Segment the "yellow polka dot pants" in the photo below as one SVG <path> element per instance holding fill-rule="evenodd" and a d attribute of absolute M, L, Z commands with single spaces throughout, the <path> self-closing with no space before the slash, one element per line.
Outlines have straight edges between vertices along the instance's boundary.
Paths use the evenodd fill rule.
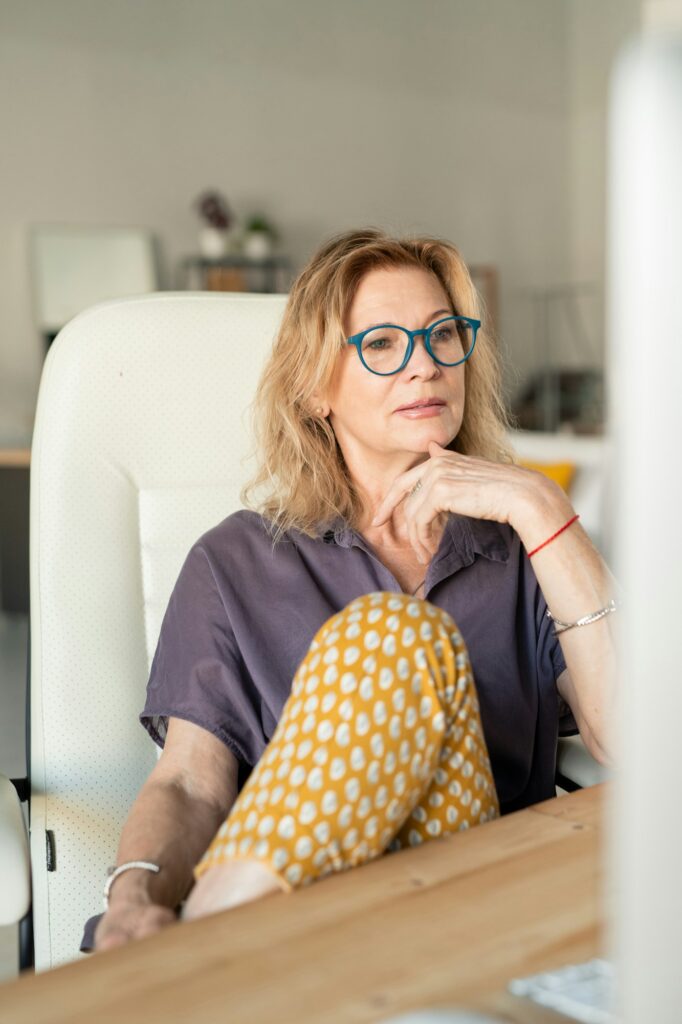
<path fill-rule="evenodd" d="M 285 890 L 305 885 L 332 872 L 345 870 L 395 850 L 483 823 L 500 814 L 479 712 L 478 701 L 466 647 L 450 615 L 431 604 L 400 593 L 376 592 L 359 597 L 322 625 L 298 669 L 273 737 L 193 874 L 197 880 L 211 867 L 238 859 L 255 859 L 270 869 Z"/>

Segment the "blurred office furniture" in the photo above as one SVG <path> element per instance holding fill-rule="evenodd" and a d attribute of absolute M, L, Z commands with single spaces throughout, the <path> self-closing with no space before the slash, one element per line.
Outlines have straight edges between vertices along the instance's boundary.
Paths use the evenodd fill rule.
<path fill-rule="evenodd" d="M 272 254 L 256 260 L 244 254 L 230 254 L 220 257 L 190 256 L 183 259 L 178 266 L 176 286 L 179 290 L 275 293 L 285 294 L 290 288 L 293 277 L 293 264 L 288 256 L 281 254 Z M 499 315 L 499 285 L 497 268 L 491 265 L 471 265 L 469 269 L 473 281 L 482 300 L 490 323 L 495 331 Z"/>
<path fill-rule="evenodd" d="M 253 292 L 264 293 L 286 293 L 290 287 L 292 268 L 290 259 L 283 255 L 271 255 L 261 259 L 253 259 L 243 255 L 234 254 L 212 259 L 201 256 L 188 257 L 180 262 L 177 285 L 179 289 L 198 291 Z"/>
<path fill-rule="evenodd" d="M 30 449 L 0 449 L 0 608 L 3 612 L 27 614 L 29 610 L 29 479 Z"/>
<path fill-rule="evenodd" d="M 159 286 L 159 263 L 155 240 L 149 231 L 133 228 L 63 225 L 34 225 L 30 233 L 31 268 L 36 322 L 48 348 L 60 329 L 81 311 L 101 301 L 156 291 Z"/>
<path fill-rule="evenodd" d="M 17 797 L 7 779 L 0 781 L 0 877 L 0 924 L 22 921 L 22 963 L 43 970 L 80 957 L 79 946 L 84 920 L 100 911 L 106 869 L 114 860 L 123 823 L 157 756 L 157 749 L 138 721 L 163 615 L 186 554 L 200 535 L 240 507 L 239 491 L 254 469 L 246 411 L 280 323 L 287 296 L 165 293 L 99 305 L 79 315 L 63 329 L 48 353 L 41 380 L 31 458 L 31 608 L 30 743 L 27 779 L 16 780 L 18 793 L 30 801 L 30 862 Z M 582 746 L 582 760 L 596 782 L 601 773 Z"/>
<path fill-rule="evenodd" d="M 551 287 L 523 289 L 521 296 L 529 305 L 536 368 L 514 400 L 512 410 L 521 429 L 549 432 L 567 428 L 577 433 L 602 433 L 605 414 L 602 362 L 603 358 L 598 328 L 593 325 L 601 323 L 601 291 L 591 283 L 577 283 Z"/>
<path fill-rule="evenodd" d="M 568 430 L 579 435 L 595 435 L 603 432 L 605 415 L 604 375 L 602 370 L 593 368 L 575 369 L 563 369 L 544 367 L 532 374 L 512 404 L 512 414 L 519 428 L 523 430 L 548 432 Z"/>

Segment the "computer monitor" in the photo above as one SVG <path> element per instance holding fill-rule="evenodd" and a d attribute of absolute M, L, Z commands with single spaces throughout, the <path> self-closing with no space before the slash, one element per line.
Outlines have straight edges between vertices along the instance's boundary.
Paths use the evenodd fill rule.
<path fill-rule="evenodd" d="M 609 844 L 607 896 L 611 922 L 610 945 L 616 963 L 620 1006 L 624 1022 L 665 1024 L 682 1021 L 682 658 L 677 646 L 682 633 L 682 33 L 643 35 L 623 52 L 613 74 L 609 126 L 607 287 L 608 376 L 611 429 L 615 444 L 611 518 L 615 533 L 614 568 L 624 595 L 620 618 L 621 663 L 617 739 L 618 761 Z"/>

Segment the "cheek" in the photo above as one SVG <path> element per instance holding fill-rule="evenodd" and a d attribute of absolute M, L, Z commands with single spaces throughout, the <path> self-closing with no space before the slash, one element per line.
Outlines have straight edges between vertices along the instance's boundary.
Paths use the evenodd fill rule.
<path fill-rule="evenodd" d="M 453 372 L 453 377 L 450 383 L 452 399 L 453 404 L 463 409 L 465 393 L 465 372 L 463 367 L 457 367 Z"/>
<path fill-rule="evenodd" d="M 387 401 L 390 384 L 365 370 L 355 355 L 357 366 L 351 361 L 347 361 L 339 369 L 334 381 L 334 386 L 330 394 L 331 409 L 340 419 L 356 420 L 360 418 L 367 420 L 375 413 L 380 413 Z"/>

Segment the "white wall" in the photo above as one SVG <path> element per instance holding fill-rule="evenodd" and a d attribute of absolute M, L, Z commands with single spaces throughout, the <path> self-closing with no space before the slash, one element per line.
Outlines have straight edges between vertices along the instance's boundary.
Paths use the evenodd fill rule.
<path fill-rule="evenodd" d="M 164 258 L 164 285 L 171 286 L 179 257 L 196 251 L 197 221 L 190 204 L 206 185 L 223 189 L 239 215 L 262 208 L 281 226 L 286 248 L 299 267 L 322 238 L 342 228 L 370 223 L 396 230 L 423 230 L 452 238 L 470 262 L 494 262 L 501 274 L 501 329 L 510 388 L 541 361 L 544 341 L 536 331 L 527 289 L 576 281 L 592 282 L 596 291 L 582 303 L 590 333 L 590 360 L 598 365 L 602 356 L 602 295 L 604 271 L 606 115 L 610 65 L 619 45 L 640 24 L 640 0 L 347 0 L 342 6 L 318 0 L 197 0 L 106 0 L 0 0 L 0 444 L 29 435 L 43 355 L 32 317 L 27 240 L 27 226 L 39 222 L 147 226 L 159 236 Z M 584 352 L 572 350 L 565 322 L 553 342 L 566 363 L 584 360 Z"/>
<path fill-rule="evenodd" d="M 222 0 L 115 0 L 0 0 L 0 134 L 3 156 L 0 214 L 0 395 L 7 419 L 29 429 L 42 360 L 41 345 L 32 324 L 26 227 L 37 222 L 147 226 L 159 234 L 169 267 L 195 249 L 197 222 L 189 204 L 206 185 L 222 188 L 239 213 L 262 207 L 281 226 L 288 249 L 299 266 L 323 237 L 337 230 L 369 223 L 396 229 L 441 233 L 458 243 L 468 261 L 493 261 L 501 269 L 503 333 L 520 361 L 528 360 L 526 331 L 515 298 L 520 285 L 564 276 L 568 263 L 566 5 L 564 0 L 345 0 L 342 5 L 314 0 Z"/>
<path fill-rule="evenodd" d="M 587 319 L 595 365 L 600 364 L 604 354 L 603 334 L 605 263 L 607 124 L 610 73 L 619 50 L 628 38 L 638 31 L 641 23 L 641 0 L 570 0 L 568 23 L 569 169 L 568 181 L 570 267 L 570 275 L 574 282 L 588 282 L 596 287 L 595 296 L 582 299 L 582 311 Z"/>

